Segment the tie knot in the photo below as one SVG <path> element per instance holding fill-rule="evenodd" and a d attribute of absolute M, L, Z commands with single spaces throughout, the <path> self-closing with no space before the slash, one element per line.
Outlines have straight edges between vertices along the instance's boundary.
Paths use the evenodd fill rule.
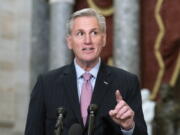
<path fill-rule="evenodd" d="M 89 73 L 87 72 L 86 71 L 83 75 L 84 80 L 89 81 L 92 77 L 93 76 Z"/>

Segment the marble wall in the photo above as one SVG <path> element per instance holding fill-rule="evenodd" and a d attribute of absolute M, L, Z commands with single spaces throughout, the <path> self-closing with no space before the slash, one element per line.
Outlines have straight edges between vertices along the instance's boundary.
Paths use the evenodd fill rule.
<path fill-rule="evenodd" d="M 23 134 L 25 122 L 27 111 L 27 107 L 29 95 L 29 88 L 30 70 L 29 66 L 30 56 L 30 34 L 31 28 L 30 30 L 31 23 L 30 18 L 31 20 L 31 1 L 29 0 L 23 1 L 25 0 L 1 0 L 0 9 L 0 68 L 0 135 L 19 135 Z"/>

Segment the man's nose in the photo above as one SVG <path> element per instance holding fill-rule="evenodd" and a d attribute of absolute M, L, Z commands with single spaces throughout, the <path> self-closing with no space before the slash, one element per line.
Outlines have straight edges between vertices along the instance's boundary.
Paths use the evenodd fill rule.
<path fill-rule="evenodd" d="M 85 44 L 90 44 L 92 41 L 91 36 L 88 34 L 86 35 L 84 41 L 85 39 Z"/>

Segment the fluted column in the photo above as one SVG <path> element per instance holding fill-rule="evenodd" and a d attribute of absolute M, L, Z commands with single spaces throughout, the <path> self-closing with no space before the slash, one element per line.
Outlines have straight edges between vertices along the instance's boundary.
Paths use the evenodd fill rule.
<path fill-rule="evenodd" d="M 113 52 L 114 56 L 114 64 L 118 67 L 122 68 L 128 71 L 136 74 L 139 75 L 139 65 L 140 61 L 139 56 L 139 31 L 139 11 L 140 9 L 139 0 L 115 0 L 114 3 L 115 12 L 114 13 L 114 48 Z"/>
<path fill-rule="evenodd" d="M 37 78 L 38 75 L 47 71 L 48 69 L 49 64 L 48 60 L 49 54 L 49 5 L 47 0 L 32 0 L 32 17 L 31 34 L 31 59 L 30 63 L 31 73 L 31 89 L 33 88 L 36 82 Z"/>
<path fill-rule="evenodd" d="M 70 62 L 71 58 L 71 53 L 68 49 L 66 43 L 66 32 L 67 34 L 66 24 L 69 17 L 72 12 L 72 6 L 74 2 L 74 0 L 50 0 L 50 62 L 49 68 L 52 69 L 57 68 L 66 64 Z"/>

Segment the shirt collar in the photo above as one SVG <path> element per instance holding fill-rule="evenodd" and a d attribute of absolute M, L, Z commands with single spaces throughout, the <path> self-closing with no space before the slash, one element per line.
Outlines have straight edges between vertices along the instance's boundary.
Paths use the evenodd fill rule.
<path fill-rule="evenodd" d="M 81 77 L 86 71 L 80 67 L 77 63 L 75 59 L 74 60 L 75 67 L 76 73 L 76 75 L 77 79 L 81 78 Z M 96 78 L 97 78 L 97 76 L 99 69 L 101 61 L 100 57 L 99 60 L 97 64 L 89 71 L 90 75 L 91 73 L 93 77 Z"/>

